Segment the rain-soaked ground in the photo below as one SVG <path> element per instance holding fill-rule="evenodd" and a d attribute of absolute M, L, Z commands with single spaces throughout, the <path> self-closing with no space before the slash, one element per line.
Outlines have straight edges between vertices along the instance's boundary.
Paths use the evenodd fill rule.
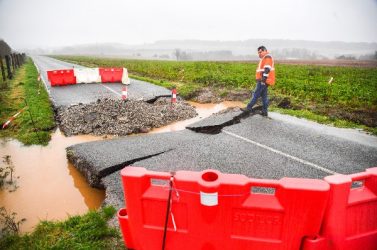
<path fill-rule="evenodd" d="M 65 148 L 71 145 L 86 142 L 98 140 L 103 140 L 103 137 L 90 136 L 86 135 L 66 137 L 58 129 L 52 134 L 52 138 L 48 146 L 24 146 L 16 140 L 4 140 L 0 141 L 0 157 L 3 159 L 8 154 L 15 168 L 16 183 L 18 187 L 15 191 L 11 192 L 7 189 L 0 191 L 0 207 L 5 207 L 7 211 L 16 213 L 16 221 L 26 218 L 26 221 L 20 226 L 21 232 L 27 232 L 32 231 L 33 227 L 41 220 L 59 220 L 67 218 L 70 215 L 82 214 L 86 212 L 90 209 L 96 209 L 100 207 L 105 197 L 104 190 L 95 189 L 89 186 L 82 175 L 67 161 Z M 183 130 L 188 125 L 229 107 L 240 107 L 245 106 L 240 102 L 225 102 L 217 104 L 199 104 L 190 102 L 190 104 L 196 107 L 198 116 L 188 120 L 180 121 L 164 127 L 152 130 L 151 133 L 156 133 Z"/>

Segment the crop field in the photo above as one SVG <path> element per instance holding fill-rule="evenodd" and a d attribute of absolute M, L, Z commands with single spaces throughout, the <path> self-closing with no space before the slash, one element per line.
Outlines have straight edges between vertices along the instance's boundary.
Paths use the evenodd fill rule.
<path fill-rule="evenodd" d="M 276 63 L 276 85 L 269 89 L 272 107 L 280 108 L 280 100 L 288 100 L 289 105 L 281 107 L 284 109 L 308 111 L 316 115 L 328 116 L 330 124 L 339 119 L 366 126 L 373 130 L 377 127 L 377 69 L 373 63 L 371 67 L 350 66 L 300 65 L 296 65 L 280 63 Z M 90 67 L 123 67 L 127 68 L 131 77 L 142 79 L 170 88 L 175 85 L 182 97 L 191 98 L 204 87 L 213 89 L 219 93 L 241 90 L 248 91 L 255 87 L 254 73 L 257 66 L 257 62 L 187 62 L 143 60 L 133 60 L 89 57 L 81 56 L 58 56 L 57 58 Z"/>

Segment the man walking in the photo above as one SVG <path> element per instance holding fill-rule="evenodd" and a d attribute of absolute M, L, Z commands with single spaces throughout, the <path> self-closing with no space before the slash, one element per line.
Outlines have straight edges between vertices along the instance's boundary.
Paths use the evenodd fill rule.
<path fill-rule="evenodd" d="M 245 112 L 250 113 L 254 113 L 253 107 L 257 101 L 261 96 L 263 105 L 262 113 L 260 113 L 264 116 L 268 116 L 268 106 L 269 102 L 268 97 L 268 86 L 275 84 L 275 75 L 274 62 L 272 57 L 267 50 L 265 46 L 260 46 L 258 49 L 258 54 L 260 61 L 258 66 L 256 70 L 256 82 L 257 84 L 252 97 L 246 108 Z"/>

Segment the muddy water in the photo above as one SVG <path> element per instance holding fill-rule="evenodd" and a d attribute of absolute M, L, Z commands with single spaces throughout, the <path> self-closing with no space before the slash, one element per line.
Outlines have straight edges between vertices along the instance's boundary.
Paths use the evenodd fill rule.
<path fill-rule="evenodd" d="M 0 207 L 4 206 L 9 211 L 17 213 L 16 221 L 22 218 L 28 219 L 21 226 L 21 232 L 27 232 L 32 231 L 34 226 L 41 220 L 58 220 L 65 219 L 69 215 L 83 214 L 90 209 L 95 209 L 99 208 L 105 197 L 105 191 L 92 188 L 87 184 L 83 176 L 70 164 L 66 158 L 65 148 L 71 145 L 79 143 L 103 139 L 102 137 L 98 137 L 86 135 L 82 136 L 65 137 L 58 129 L 52 134 L 52 138 L 48 146 L 44 147 L 40 146 L 24 146 L 16 140 L 0 140 L 0 156 L 2 161 L 5 155 L 10 155 L 15 169 L 15 176 L 20 177 L 15 181 L 19 187 L 13 193 L 6 190 L 0 190 Z M 225 102 L 217 104 L 199 104 L 191 102 L 189 103 L 195 107 L 199 115 L 191 119 L 174 123 L 168 126 L 152 130 L 151 133 L 165 132 L 183 130 L 187 125 L 209 116 L 228 107 L 245 106 L 240 102 Z"/>
<path fill-rule="evenodd" d="M 170 132 L 177 131 L 185 129 L 186 126 L 193 123 L 210 116 L 211 115 L 227 108 L 232 107 L 243 107 L 246 105 L 241 102 L 233 101 L 226 101 L 221 103 L 215 104 L 211 103 L 207 104 L 201 104 L 193 102 L 187 102 L 190 104 L 195 107 L 198 114 L 199 115 L 195 117 L 187 120 L 181 121 L 176 122 L 164 127 L 154 129 L 149 133 L 153 133 Z"/>
<path fill-rule="evenodd" d="M 0 156 L 2 161 L 5 155 L 10 155 L 15 169 L 14 175 L 19 177 L 16 181 L 18 188 L 13 193 L 6 189 L 0 191 L 0 207 L 3 206 L 9 211 L 17 213 L 16 221 L 22 218 L 28 219 L 21 226 L 21 232 L 31 231 L 36 224 L 41 220 L 56 220 L 63 219 L 70 215 L 82 214 L 91 209 L 99 208 L 105 196 L 104 191 L 92 188 L 87 184 L 83 176 L 66 160 L 65 147 L 79 143 L 102 139 L 101 137 L 85 136 L 66 137 L 58 130 L 52 134 L 52 138 L 48 146 L 44 147 L 40 146 L 24 146 L 16 140 L 2 140 L 0 143 Z"/>

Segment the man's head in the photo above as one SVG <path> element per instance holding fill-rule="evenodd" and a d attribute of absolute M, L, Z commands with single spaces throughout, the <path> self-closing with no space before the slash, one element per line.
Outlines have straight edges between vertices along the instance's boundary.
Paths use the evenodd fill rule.
<path fill-rule="evenodd" d="M 262 46 L 258 47 L 258 55 L 261 59 L 262 58 L 268 53 L 266 48 L 265 46 Z"/>

